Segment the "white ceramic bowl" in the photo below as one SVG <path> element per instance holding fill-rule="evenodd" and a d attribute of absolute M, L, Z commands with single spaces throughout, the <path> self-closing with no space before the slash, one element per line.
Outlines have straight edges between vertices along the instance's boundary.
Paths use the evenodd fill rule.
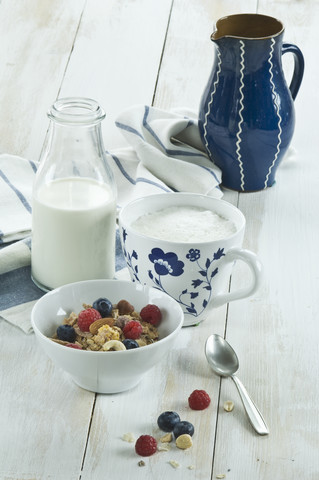
<path fill-rule="evenodd" d="M 175 300 L 159 290 L 135 283 L 117 280 L 89 280 L 66 285 L 49 292 L 39 299 L 33 308 L 31 318 L 33 329 L 42 348 L 54 363 L 70 374 L 75 383 L 85 389 L 100 393 L 115 393 L 125 391 L 137 385 L 145 373 L 161 360 L 172 348 L 175 340 L 183 324 L 183 313 L 181 308 Z M 116 303 L 122 299 L 126 299 L 139 311 L 147 304 L 155 304 L 162 310 L 162 321 L 158 328 L 160 340 L 147 346 L 124 351 L 117 351 L 101 352 L 85 351 L 69 348 L 52 341 L 49 337 L 53 335 L 65 317 L 73 311 L 77 313 L 83 309 L 82 303 L 92 304 L 98 297 L 107 297 L 112 303 Z"/>

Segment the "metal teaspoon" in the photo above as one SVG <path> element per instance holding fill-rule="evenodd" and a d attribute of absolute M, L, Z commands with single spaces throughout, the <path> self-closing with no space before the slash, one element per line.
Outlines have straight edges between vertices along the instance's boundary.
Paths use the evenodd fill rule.
<path fill-rule="evenodd" d="M 246 412 L 251 423 L 251 424 L 258 434 L 263 435 L 269 434 L 269 430 L 260 412 L 250 397 L 244 386 L 235 374 L 239 367 L 239 363 L 238 358 L 234 350 L 224 338 L 216 334 L 213 334 L 206 339 L 205 352 L 207 360 L 214 372 L 219 376 L 232 378 L 237 388 Z"/>

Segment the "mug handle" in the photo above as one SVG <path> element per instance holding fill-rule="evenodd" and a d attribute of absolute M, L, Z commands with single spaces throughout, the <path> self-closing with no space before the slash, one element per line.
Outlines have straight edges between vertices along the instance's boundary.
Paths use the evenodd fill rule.
<path fill-rule="evenodd" d="M 294 44 L 284 43 L 282 47 L 282 55 L 286 53 L 292 53 L 294 56 L 294 70 L 291 82 L 289 87 L 293 100 L 295 100 L 301 84 L 303 76 L 304 70 L 304 58 L 302 53 L 300 49 Z"/>
<path fill-rule="evenodd" d="M 225 264 L 233 263 L 236 260 L 240 260 L 244 262 L 249 266 L 252 276 L 250 284 L 233 292 L 229 292 L 224 294 L 216 294 L 211 303 L 211 307 L 218 307 L 232 301 L 242 299 L 250 296 L 254 294 L 260 286 L 262 278 L 262 265 L 257 256 L 251 251 L 235 247 L 231 247 L 228 251 L 225 256 L 221 261 L 219 269 Z"/>

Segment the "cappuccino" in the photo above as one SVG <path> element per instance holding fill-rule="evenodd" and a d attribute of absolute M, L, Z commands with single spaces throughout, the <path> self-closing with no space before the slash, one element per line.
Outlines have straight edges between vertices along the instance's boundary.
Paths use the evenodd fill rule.
<path fill-rule="evenodd" d="M 172 206 L 150 213 L 141 216 L 130 225 L 137 232 L 146 236 L 172 242 L 190 243 L 199 242 L 207 242 L 219 240 L 226 238 L 236 233 L 236 227 L 233 221 L 223 217 L 212 211 L 203 208 L 188 206 Z"/>

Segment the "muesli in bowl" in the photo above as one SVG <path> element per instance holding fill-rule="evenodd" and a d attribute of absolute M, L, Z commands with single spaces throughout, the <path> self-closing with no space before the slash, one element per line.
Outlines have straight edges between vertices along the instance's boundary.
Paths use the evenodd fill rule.
<path fill-rule="evenodd" d="M 79 313 L 71 312 L 58 327 L 55 334 L 51 339 L 56 342 L 67 347 L 92 351 L 101 351 L 101 352 L 126 350 L 147 346 L 159 340 L 159 333 L 157 327 L 160 323 L 162 318 L 161 310 L 155 304 L 149 304 L 143 307 L 140 312 L 135 311 L 134 307 L 131 303 L 124 299 L 120 300 L 117 304 L 112 304 L 108 298 L 102 297 L 94 301 L 92 305 L 88 304 L 83 304 L 83 308 Z"/>

